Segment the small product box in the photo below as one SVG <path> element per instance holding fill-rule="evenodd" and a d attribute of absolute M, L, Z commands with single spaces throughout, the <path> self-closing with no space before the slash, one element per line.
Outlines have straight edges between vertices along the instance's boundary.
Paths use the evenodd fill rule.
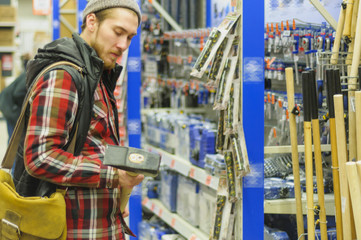
<path fill-rule="evenodd" d="M 199 218 L 200 214 L 199 213 L 199 183 L 191 179 L 181 175 L 179 175 L 178 180 L 177 203 L 177 213 L 193 226 L 198 227 L 200 219 Z"/>
<path fill-rule="evenodd" d="M 199 197 L 199 216 L 202 216 L 200 221 L 199 222 L 199 226 L 200 230 L 204 232 L 205 234 L 209 234 L 211 230 L 213 222 L 212 223 L 216 209 L 216 198 L 217 194 L 216 190 L 212 189 L 209 187 L 201 184 L 200 186 Z"/>
<path fill-rule="evenodd" d="M 168 170 L 164 170 L 162 171 L 161 172 L 161 182 L 160 199 L 165 206 L 172 212 L 176 212 L 177 206 L 177 198 L 178 178 L 178 174 L 172 171 Z"/>

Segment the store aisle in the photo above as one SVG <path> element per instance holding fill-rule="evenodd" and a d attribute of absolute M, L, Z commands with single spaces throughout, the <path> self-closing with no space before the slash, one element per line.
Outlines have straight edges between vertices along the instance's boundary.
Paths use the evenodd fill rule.
<path fill-rule="evenodd" d="M 0 140 L 0 160 L 2 161 L 4 155 L 7 147 L 8 136 L 7 132 L 6 121 L 4 119 L 0 119 L 0 131 L 1 135 Z"/>

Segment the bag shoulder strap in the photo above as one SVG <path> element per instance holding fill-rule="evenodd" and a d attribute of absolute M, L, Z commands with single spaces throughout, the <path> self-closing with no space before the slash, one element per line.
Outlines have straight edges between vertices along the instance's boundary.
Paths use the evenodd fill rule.
<path fill-rule="evenodd" d="M 1 167 L 4 168 L 11 169 L 13 165 L 17 151 L 25 125 L 25 112 L 31 96 L 31 94 L 34 90 L 37 83 L 41 76 L 51 69 L 58 66 L 63 65 L 68 65 L 74 68 L 82 74 L 82 68 L 75 64 L 71 62 L 65 61 L 59 61 L 48 66 L 39 73 L 33 82 L 30 91 L 29 90 L 25 100 L 18 120 L 8 146 L 2 162 Z M 76 138 L 77 137 L 73 137 L 69 146 L 68 149 L 69 152 L 73 152 L 75 144 Z M 78 128 L 78 123 L 76 129 L 75 136 Z"/>

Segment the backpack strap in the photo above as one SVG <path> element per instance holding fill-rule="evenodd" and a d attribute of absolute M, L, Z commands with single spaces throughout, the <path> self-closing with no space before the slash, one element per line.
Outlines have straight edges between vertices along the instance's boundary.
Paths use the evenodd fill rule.
<path fill-rule="evenodd" d="M 13 133 L 10 140 L 9 144 L 2 162 L 1 167 L 4 168 L 11 169 L 13 165 L 17 151 L 21 138 L 23 132 L 25 127 L 25 114 L 28 104 L 24 104 L 29 102 L 31 94 L 34 90 L 37 83 L 41 76 L 51 69 L 58 66 L 63 65 L 67 65 L 72 67 L 78 71 L 82 74 L 82 68 L 75 64 L 71 62 L 65 61 L 60 61 L 50 65 L 41 71 L 34 80 L 32 85 L 24 101 L 23 107 Z M 68 147 L 68 152 L 73 152 L 75 144 L 76 137 L 74 137 L 73 137 Z M 75 136 L 78 128 L 78 124 L 77 123 L 75 132 Z"/>

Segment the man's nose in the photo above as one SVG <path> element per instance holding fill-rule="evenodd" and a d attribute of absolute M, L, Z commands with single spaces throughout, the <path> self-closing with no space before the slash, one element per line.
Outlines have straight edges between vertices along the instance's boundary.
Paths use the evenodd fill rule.
<path fill-rule="evenodd" d="M 120 51 L 124 51 L 126 50 L 128 46 L 128 42 L 126 37 L 121 37 L 118 41 L 116 46 L 118 46 L 116 47 L 122 50 Z"/>

